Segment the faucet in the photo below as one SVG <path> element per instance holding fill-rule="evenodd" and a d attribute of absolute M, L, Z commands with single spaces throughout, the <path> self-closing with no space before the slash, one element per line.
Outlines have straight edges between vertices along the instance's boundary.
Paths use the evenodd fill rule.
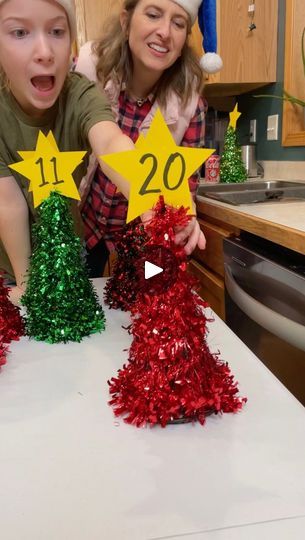
<path fill-rule="evenodd" d="M 257 161 L 257 172 L 258 176 L 261 176 L 259 177 L 264 178 L 264 168 L 261 162 L 259 161 Z"/>

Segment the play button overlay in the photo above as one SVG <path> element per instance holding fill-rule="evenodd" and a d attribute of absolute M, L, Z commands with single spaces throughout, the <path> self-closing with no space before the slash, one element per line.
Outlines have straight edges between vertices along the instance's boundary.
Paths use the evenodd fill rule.
<path fill-rule="evenodd" d="M 160 267 L 148 261 L 145 261 L 144 267 L 145 275 L 145 279 L 149 279 L 156 275 L 161 274 L 159 273 L 163 272 L 163 268 Z"/>
<path fill-rule="evenodd" d="M 142 256 L 137 262 L 137 273 L 139 281 L 138 284 L 142 291 L 149 294 L 161 294 L 167 291 L 173 284 L 176 280 L 178 272 L 178 263 L 174 254 L 168 249 L 161 246 L 147 246 Z"/>

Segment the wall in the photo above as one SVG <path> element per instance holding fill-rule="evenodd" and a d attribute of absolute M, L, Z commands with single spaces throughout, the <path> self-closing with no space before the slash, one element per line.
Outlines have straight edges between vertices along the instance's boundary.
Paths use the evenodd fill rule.
<path fill-rule="evenodd" d="M 279 20 L 278 43 L 277 76 L 277 83 L 263 87 L 253 92 L 239 96 L 238 101 L 239 105 L 239 109 L 242 114 L 238 122 L 239 142 L 246 145 L 249 141 L 249 124 L 251 119 L 257 119 L 257 159 L 262 160 L 285 161 L 305 161 L 305 147 L 281 147 L 281 141 L 282 135 L 281 131 L 282 121 L 282 100 L 266 98 L 254 98 L 253 95 L 259 94 L 282 95 L 284 74 L 284 52 L 285 30 L 285 0 L 279 0 Z M 267 115 L 279 114 L 279 139 L 276 141 L 267 141 L 266 135 L 267 123 Z"/>

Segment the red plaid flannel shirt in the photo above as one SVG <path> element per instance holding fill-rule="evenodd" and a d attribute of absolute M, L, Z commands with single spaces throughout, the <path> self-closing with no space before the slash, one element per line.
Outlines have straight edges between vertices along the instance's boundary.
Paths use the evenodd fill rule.
<path fill-rule="evenodd" d="M 100 239 L 105 238 L 107 246 L 110 251 L 115 248 L 115 237 L 126 222 L 128 200 L 121 193 L 116 191 L 116 186 L 104 175 L 99 166 L 96 171 L 87 197 L 82 210 L 82 214 L 85 230 L 85 238 L 88 249 L 91 249 L 98 243 Z M 126 95 L 125 91 L 121 91 L 119 99 L 119 116 L 118 123 L 124 134 L 128 135 L 135 143 L 138 137 L 140 126 L 152 107 L 152 102 L 153 96 L 149 96 L 142 106 L 137 105 L 135 101 L 129 99 Z M 204 143 L 206 102 L 203 98 L 199 98 L 197 108 L 181 143 L 181 146 L 194 147 L 203 147 Z M 194 194 L 198 185 L 199 179 L 199 171 L 189 178 L 190 191 Z"/>

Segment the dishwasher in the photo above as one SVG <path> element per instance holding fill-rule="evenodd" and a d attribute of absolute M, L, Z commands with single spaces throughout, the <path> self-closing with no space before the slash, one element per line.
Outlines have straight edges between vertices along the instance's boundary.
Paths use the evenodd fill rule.
<path fill-rule="evenodd" d="M 224 240 L 225 300 L 226 323 L 238 336 L 305 407 L 305 256 L 248 233 L 242 233 L 240 237 L 228 238 Z"/>

